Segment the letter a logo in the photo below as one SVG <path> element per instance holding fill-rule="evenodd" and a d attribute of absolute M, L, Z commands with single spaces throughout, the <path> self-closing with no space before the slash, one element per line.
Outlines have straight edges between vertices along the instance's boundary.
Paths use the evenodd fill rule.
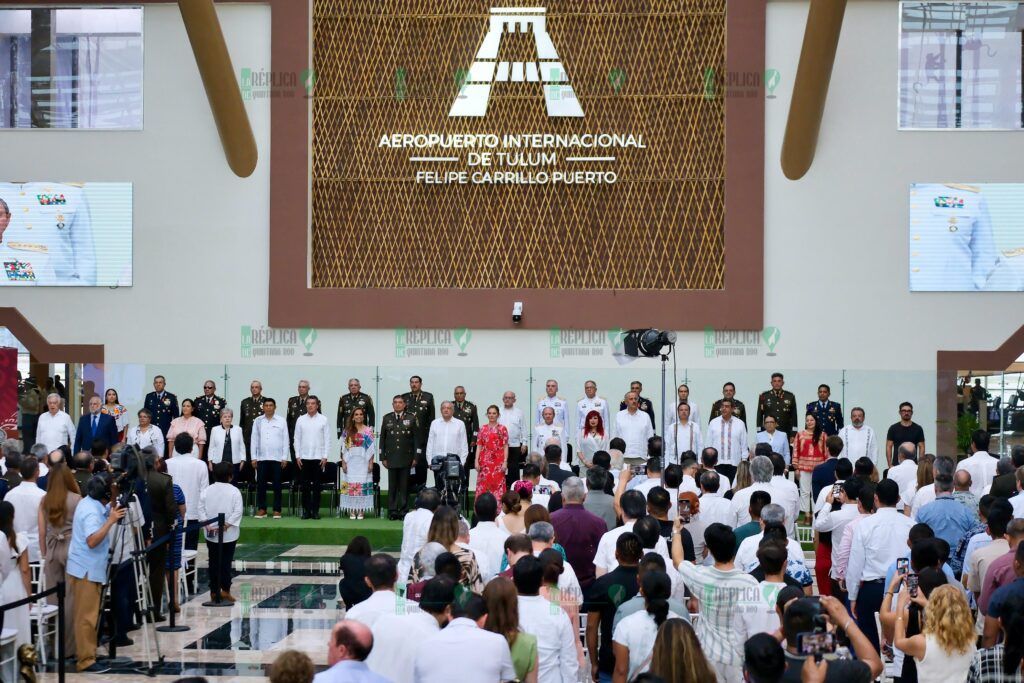
<path fill-rule="evenodd" d="M 491 91 L 498 83 L 515 82 L 528 82 L 541 84 L 548 117 L 584 117 L 583 112 L 546 27 L 546 7 L 526 7 L 522 8 L 490 8 L 489 28 L 449 113 L 449 117 L 482 117 L 486 114 Z M 532 33 L 535 38 L 537 61 L 523 62 L 497 61 L 499 49 L 503 33 Z"/>

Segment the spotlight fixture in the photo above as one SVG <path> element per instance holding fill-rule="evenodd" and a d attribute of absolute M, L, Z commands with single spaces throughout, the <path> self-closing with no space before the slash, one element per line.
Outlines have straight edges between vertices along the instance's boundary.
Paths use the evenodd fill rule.
<path fill-rule="evenodd" d="M 634 329 L 626 332 L 623 341 L 623 351 L 626 356 L 655 358 L 667 354 L 676 342 L 676 333 L 671 331 L 660 331 L 656 329 Z M 664 350 L 668 347 L 668 352 Z"/>

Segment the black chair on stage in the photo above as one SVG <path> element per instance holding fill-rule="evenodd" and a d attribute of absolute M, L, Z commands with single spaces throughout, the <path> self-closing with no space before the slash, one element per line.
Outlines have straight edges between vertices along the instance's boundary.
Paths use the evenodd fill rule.
<path fill-rule="evenodd" d="M 293 517 L 296 513 L 300 492 L 298 476 L 296 476 L 297 466 L 294 461 L 291 461 L 288 467 L 281 472 L 281 485 L 282 495 L 287 494 L 287 508 Z M 268 499 L 271 493 L 268 489 Z M 284 503 L 281 507 L 284 508 Z"/>
<path fill-rule="evenodd" d="M 239 468 L 238 477 L 233 482 L 242 494 L 244 503 L 250 515 L 254 513 L 256 486 L 256 477 L 254 464 L 247 464 Z"/>
<path fill-rule="evenodd" d="M 377 517 L 381 516 L 382 501 L 381 482 L 381 468 L 379 462 L 375 461 L 372 465 L 372 479 L 373 489 L 374 511 Z"/>
<path fill-rule="evenodd" d="M 341 469 L 339 464 L 334 462 L 327 462 L 321 474 L 320 482 L 321 486 L 321 493 L 326 490 L 330 495 L 330 509 L 332 513 L 338 510 L 340 503 L 339 499 L 340 495 L 340 474 Z"/>

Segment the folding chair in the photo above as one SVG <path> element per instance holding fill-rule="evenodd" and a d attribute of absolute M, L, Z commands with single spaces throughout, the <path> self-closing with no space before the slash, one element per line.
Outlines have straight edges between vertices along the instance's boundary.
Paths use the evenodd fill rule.
<path fill-rule="evenodd" d="M 336 510 L 339 506 L 339 491 L 340 489 L 339 476 L 340 467 L 338 463 L 331 462 L 327 462 L 324 469 L 321 474 L 320 482 L 321 486 L 321 494 L 325 489 L 330 495 L 330 510 Z"/>
<path fill-rule="evenodd" d="M 54 651 L 58 650 L 56 642 L 58 614 L 58 607 L 47 602 L 46 598 L 41 598 L 29 606 L 30 622 L 36 634 L 36 646 L 39 653 L 41 663 L 45 665 L 47 661 L 47 638 L 52 637 L 54 641 Z M 32 593 L 40 592 L 47 589 L 41 563 L 30 563 Z"/>

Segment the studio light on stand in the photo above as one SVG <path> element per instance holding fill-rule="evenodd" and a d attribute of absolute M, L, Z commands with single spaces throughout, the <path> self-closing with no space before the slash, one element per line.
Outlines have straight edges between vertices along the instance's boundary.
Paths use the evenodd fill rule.
<path fill-rule="evenodd" d="M 673 351 L 677 336 L 674 331 L 662 331 L 651 328 L 646 329 L 634 329 L 626 332 L 623 339 L 623 351 L 626 356 L 635 357 L 660 358 L 661 362 L 661 407 L 666 406 L 666 371 L 669 354 Z"/>

